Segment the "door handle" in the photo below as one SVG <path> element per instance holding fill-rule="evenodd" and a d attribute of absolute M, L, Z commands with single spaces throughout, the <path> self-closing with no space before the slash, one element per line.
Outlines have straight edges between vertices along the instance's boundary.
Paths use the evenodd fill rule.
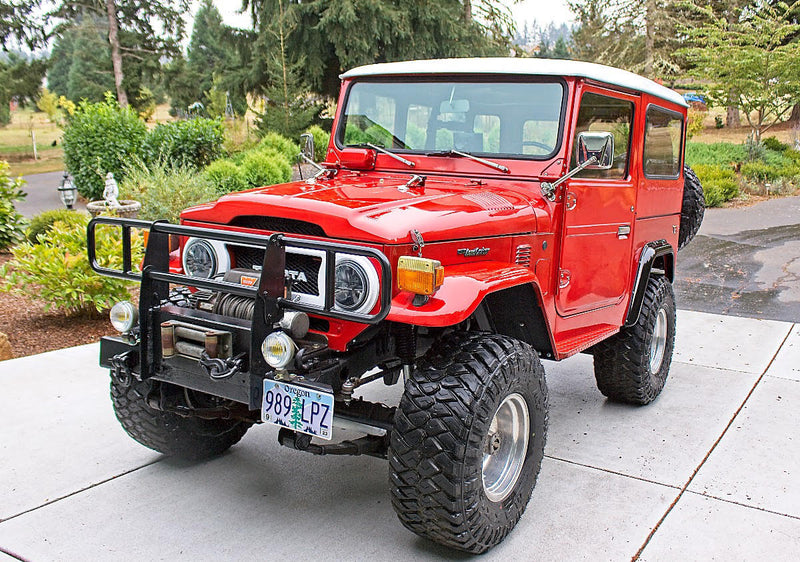
<path fill-rule="evenodd" d="M 628 225 L 623 225 L 618 227 L 618 230 L 617 235 L 619 239 L 627 239 L 631 231 L 631 227 Z"/>

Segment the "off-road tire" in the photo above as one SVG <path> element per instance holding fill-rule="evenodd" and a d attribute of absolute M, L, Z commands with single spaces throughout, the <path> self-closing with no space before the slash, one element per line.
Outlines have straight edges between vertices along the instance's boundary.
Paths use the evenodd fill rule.
<path fill-rule="evenodd" d="M 678 244 L 678 249 L 682 248 L 692 240 L 697 233 L 702 223 L 705 209 L 705 201 L 702 186 L 697 176 L 691 168 L 685 165 L 684 168 L 684 185 Z"/>
<path fill-rule="evenodd" d="M 183 417 L 172 413 L 155 410 L 147 405 L 146 398 L 153 384 L 151 381 L 138 381 L 134 379 L 129 387 L 121 385 L 112 378 L 110 387 L 113 406 L 117 418 L 126 432 L 136 441 L 147 447 L 164 454 L 194 461 L 205 459 L 219 455 L 239 441 L 250 427 L 250 423 L 238 420 L 209 420 L 192 417 Z"/>
<path fill-rule="evenodd" d="M 390 442 L 390 452 L 392 504 L 401 522 L 414 533 L 450 547 L 473 553 L 481 553 L 501 542 L 515 526 L 526 508 L 539 472 L 544 452 L 547 424 L 547 391 L 543 368 L 536 353 L 526 344 L 504 336 L 475 332 L 450 334 L 433 346 L 408 380 L 397 412 Z M 496 502 L 490 500 L 484 488 L 482 467 L 489 427 L 499 406 L 509 397 L 524 397 L 529 421 L 527 449 L 520 455 L 521 469 L 515 480 L 510 480 L 505 497 Z"/>
<path fill-rule="evenodd" d="M 598 388 L 602 394 L 614 401 L 640 405 L 645 405 L 656 399 L 662 390 L 668 376 L 674 345 L 676 318 L 674 295 L 671 283 L 664 276 L 659 275 L 649 278 L 640 315 L 636 324 L 628 328 L 624 328 L 616 335 L 594 346 L 593 350 L 595 375 Z M 651 346 L 653 342 L 660 309 L 665 312 L 666 330 L 661 362 L 655 372 L 651 372 Z"/>

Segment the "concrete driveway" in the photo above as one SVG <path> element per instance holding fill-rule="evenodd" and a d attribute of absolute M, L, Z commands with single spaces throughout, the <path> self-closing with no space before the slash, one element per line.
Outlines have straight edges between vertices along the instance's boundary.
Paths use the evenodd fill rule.
<path fill-rule="evenodd" d="M 23 179 L 27 182 L 23 189 L 27 196 L 23 201 L 16 203 L 17 210 L 28 219 L 44 211 L 55 209 L 63 209 L 64 206 L 60 199 L 57 189 L 63 179 L 63 171 L 59 171 L 23 176 Z M 78 201 L 74 207 L 85 212 L 85 203 Z"/>
<path fill-rule="evenodd" d="M 791 560 L 800 552 L 800 440 L 797 433 L 797 413 L 800 409 L 800 326 L 789 323 L 679 311 L 676 353 L 667 387 L 657 402 L 643 409 L 608 403 L 595 388 L 590 357 L 581 355 L 560 363 L 546 363 L 551 400 L 547 455 L 529 508 L 512 535 L 483 560 L 619 560 L 752 559 Z M 111 411 L 106 373 L 97 366 L 97 344 L 0 363 L 0 549 L 11 560 L 229 560 L 246 559 L 407 560 L 468 558 L 417 537 L 400 526 L 389 503 L 387 462 L 367 457 L 317 457 L 279 447 L 274 428 L 257 426 L 223 457 L 194 465 L 166 458 L 136 444 L 123 433 Z M 367 389 L 395 400 L 385 387 Z"/>

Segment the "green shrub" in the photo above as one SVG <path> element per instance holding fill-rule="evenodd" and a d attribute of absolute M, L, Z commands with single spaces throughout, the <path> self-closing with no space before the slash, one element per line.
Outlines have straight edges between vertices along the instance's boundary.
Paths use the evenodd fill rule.
<path fill-rule="evenodd" d="M 37 215 L 32 218 L 26 234 L 28 241 L 32 244 L 40 243 L 40 238 L 51 230 L 54 224 L 58 222 L 68 225 L 81 224 L 86 224 L 86 220 L 84 214 L 79 212 L 63 209 L 56 209 L 43 212 Z"/>
<path fill-rule="evenodd" d="M 777 152 L 782 152 L 789 148 L 789 145 L 783 143 L 776 138 L 777 137 L 772 136 L 762 140 L 763 146 L 769 150 Z"/>
<path fill-rule="evenodd" d="M 800 151 L 796 150 L 792 148 L 788 148 L 781 154 L 786 158 L 792 161 L 796 165 L 800 166 Z"/>
<path fill-rule="evenodd" d="M 699 165 L 705 165 L 730 167 L 734 164 L 744 162 L 747 158 L 747 152 L 744 146 L 725 142 L 709 144 L 692 142 L 687 142 L 686 147 L 686 163 L 694 168 Z"/>
<path fill-rule="evenodd" d="M 744 163 L 741 167 L 741 172 L 742 176 L 748 179 L 756 181 L 772 181 L 781 176 L 781 168 L 761 161 L 759 161 Z"/>
<path fill-rule="evenodd" d="M 245 179 L 250 187 L 258 187 L 286 182 L 291 179 L 292 171 L 291 166 L 283 154 L 277 152 L 266 148 L 263 148 L 258 150 L 246 153 L 242 162 L 242 169 Z"/>
<path fill-rule="evenodd" d="M 13 260 L 0 268 L 0 291 L 18 293 L 43 302 L 46 310 L 54 309 L 69 316 L 97 313 L 109 308 L 117 301 L 131 298 L 127 288 L 131 282 L 109 277 L 99 276 L 92 271 L 87 258 L 86 237 L 86 226 L 89 219 L 88 215 L 75 214 L 83 219 L 78 223 L 72 224 L 56 221 L 50 231 L 40 236 L 40 244 L 23 243 L 13 249 Z M 97 261 L 103 266 L 118 269 L 122 268 L 122 253 L 118 230 L 108 227 L 101 227 L 96 230 Z M 142 259 L 142 241 L 138 231 L 132 231 L 132 247 L 134 264 Z"/>
<path fill-rule="evenodd" d="M 739 195 L 739 184 L 735 172 L 729 168 L 721 166 L 699 164 L 693 168 L 699 179 L 703 187 L 704 194 L 707 207 L 715 207 Z"/>
<path fill-rule="evenodd" d="M 215 188 L 218 194 L 223 194 L 243 190 L 249 188 L 248 184 L 242 169 L 233 162 L 229 160 L 218 160 L 213 162 L 205 169 L 204 174 L 206 178 Z"/>
<path fill-rule="evenodd" d="M 290 165 L 296 162 L 300 149 L 298 145 L 292 141 L 275 132 L 268 132 L 262 139 L 259 144 L 259 148 L 264 149 L 271 149 L 283 155 L 290 164 Z"/>
<path fill-rule="evenodd" d="M 144 154 L 147 161 L 151 163 L 160 160 L 165 162 L 172 166 L 202 168 L 218 158 L 222 154 L 224 138 L 224 128 L 221 120 L 198 118 L 161 124 L 148 133 L 144 145 Z"/>
<path fill-rule="evenodd" d="M 125 164 L 141 155 L 141 150 L 146 134 L 146 127 L 135 110 L 129 107 L 121 109 L 113 98 L 107 97 L 106 101 L 97 103 L 81 102 L 72 115 L 68 117 L 63 136 L 64 159 L 67 169 L 74 179 L 78 191 L 84 196 L 90 199 L 99 199 L 104 189 L 105 175 L 111 171 L 119 182 L 124 178 Z"/>
<path fill-rule="evenodd" d="M 24 239 L 24 233 L 25 221 L 21 214 L 17 211 L 14 202 L 23 200 L 26 195 L 21 189 L 25 182 L 21 177 L 11 180 L 9 173 L 9 166 L 7 162 L 0 160 L 0 250 L 4 250 Z"/>
<path fill-rule="evenodd" d="M 170 166 L 162 161 L 156 161 L 148 166 L 141 161 L 128 167 L 126 178 L 120 186 L 121 198 L 136 200 L 143 204 L 138 217 L 145 220 L 158 220 L 163 219 L 173 222 L 178 222 L 181 211 L 188 207 L 214 200 L 218 195 L 215 188 L 204 175 L 191 168 L 180 166 Z"/>
<path fill-rule="evenodd" d="M 306 133 L 311 133 L 314 139 L 315 151 L 314 157 L 315 161 L 320 162 L 326 159 L 330 138 L 330 134 L 317 125 L 313 125 L 306 130 Z"/>

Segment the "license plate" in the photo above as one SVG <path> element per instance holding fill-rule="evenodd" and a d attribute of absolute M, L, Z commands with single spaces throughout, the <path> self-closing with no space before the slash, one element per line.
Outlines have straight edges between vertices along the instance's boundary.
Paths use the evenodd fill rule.
<path fill-rule="evenodd" d="M 271 380 L 264 380 L 264 387 L 261 418 L 263 422 L 270 423 L 296 431 L 329 440 L 332 438 L 332 427 L 334 404 L 334 396 L 326 392 L 289 383 Z"/>

